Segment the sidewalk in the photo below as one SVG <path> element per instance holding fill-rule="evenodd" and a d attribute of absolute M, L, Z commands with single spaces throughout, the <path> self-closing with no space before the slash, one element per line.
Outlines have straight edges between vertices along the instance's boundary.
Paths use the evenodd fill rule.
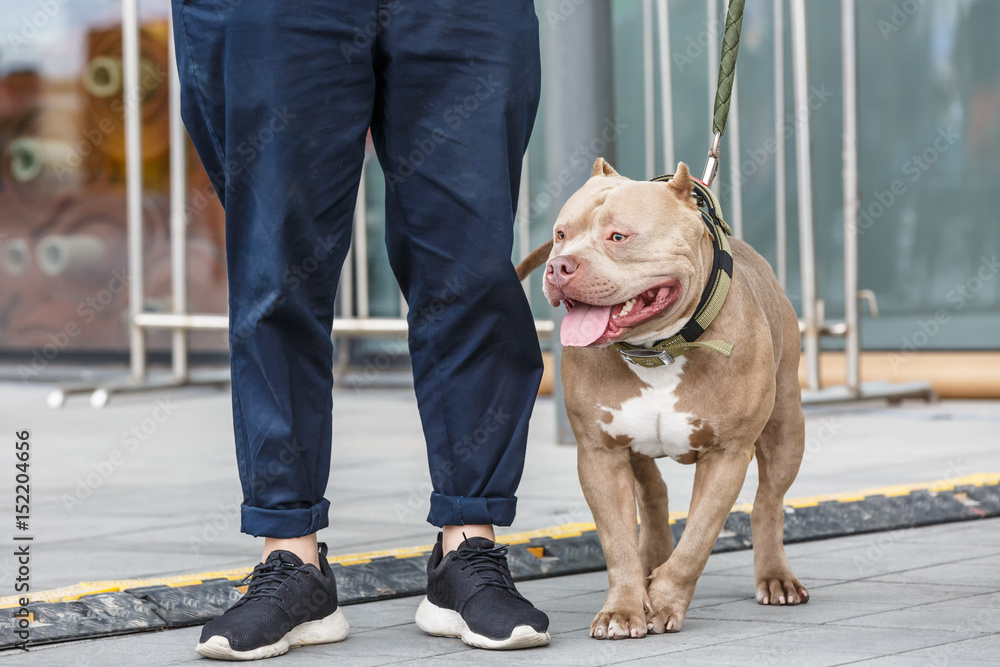
<path fill-rule="evenodd" d="M 701 579 L 681 634 L 649 636 L 643 640 L 599 641 L 586 636 L 591 620 L 605 599 L 606 575 L 602 572 L 521 583 L 520 590 L 550 615 L 553 638 L 549 647 L 514 653 L 474 651 L 457 640 L 427 637 L 412 623 L 419 597 L 344 607 L 353 629 L 342 644 L 296 649 L 267 665 L 498 665 L 521 664 L 570 665 L 746 665 L 819 666 L 858 663 L 876 665 L 996 665 L 1000 642 L 1000 518 L 792 545 L 788 550 L 791 563 L 813 594 L 810 603 L 796 608 L 761 607 L 753 601 L 752 554 L 748 551 L 713 555 Z M 39 647 L 26 654 L 0 654 L 0 664 L 45 666 L 84 665 L 105 666 L 211 664 L 193 653 L 200 629 L 186 629 Z"/>
<path fill-rule="evenodd" d="M 91 580 L 161 576 L 248 566 L 261 545 L 239 531 L 238 507 L 241 497 L 234 455 L 229 392 L 196 389 L 161 394 L 116 397 L 108 407 L 96 411 L 79 398 L 56 412 L 45 406 L 47 387 L 0 383 L 0 404 L 13 429 L 32 429 L 32 532 L 35 536 L 32 574 L 35 591 Z M 878 404 L 867 407 L 807 409 L 807 453 L 790 498 L 957 477 L 977 472 L 1000 472 L 1000 401 L 915 403 L 891 409 Z M 327 495 L 331 502 L 331 527 L 320 534 L 336 554 L 433 543 L 435 532 L 425 521 L 430 487 L 418 416 L 411 390 L 335 390 L 334 460 Z M 533 416 L 516 523 L 504 532 L 520 532 L 566 523 L 592 521 L 577 480 L 575 447 L 554 445 L 554 404 L 551 398 L 541 398 Z M 695 467 L 660 461 L 669 489 L 672 510 L 687 510 Z M 756 472 L 753 463 L 739 502 L 751 502 L 756 486 Z M 12 555 L 0 556 L 0 580 L 9 581 L 14 564 Z M 0 493 L 13 493 L 13 476 L 0 476 Z"/>
<path fill-rule="evenodd" d="M 35 592 L 91 580 L 163 576 L 250 566 L 261 544 L 238 532 L 239 485 L 236 476 L 228 392 L 199 390 L 118 397 L 104 410 L 93 410 L 80 399 L 55 412 L 44 406 L 49 387 L 0 383 L 5 426 L 32 429 L 32 581 Z M 1000 597 L 987 595 L 999 589 L 1000 522 L 994 520 L 794 545 L 789 552 L 809 564 L 799 574 L 814 590 L 814 601 L 801 610 L 759 609 L 751 602 L 750 552 L 714 555 L 683 634 L 609 645 L 589 640 L 582 633 L 601 604 L 606 579 L 603 573 L 525 583 L 523 590 L 552 615 L 557 638 L 550 649 L 532 654 L 506 654 L 489 660 L 593 664 L 692 649 L 696 645 L 717 644 L 718 656 L 774 655 L 774 663 L 794 664 L 803 646 L 830 654 L 810 664 L 838 664 L 855 656 L 884 655 L 964 638 L 960 646 L 996 645 L 997 638 L 973 638 L 1000 629 Z M 807 457 L 789 498 L 1000 471 L 1000 402 L 950 402 L 807 409 Z M 409 389 L 335 390 L 334 463 L 327 496 L 332 504 L 331 527 L 320 534 L 335 554 L 431 543 L 435 531 L 424 522 L 430 488 L 417 411 Z M 554 445 L 554 403 L 542 397 L 535 408 L 517 521 L 506 533 L 592 520 L 576 479 L 574 447 Z M 411 624 L 417 598 L 350 606 L 347 613 L 358 633 L 340 647 L 296 651 L 296 661 L 352 655 L 344 664 L 387 664 L 394 655 L 435 655 L 462 650 L 462 644 L 422 637 Z M 197 657 L 190 651 L 198 631 L 192 629 L 75 643 L 37 649 L 29 658 L 37 664 L 113 664 L 143 656 L 142 664 L 177 664 Z M 940 626 L 911 632 L 875 630 L 843 632 L 835 625 L 892 608 L 913 607 L 917 616 L 928 605 L 926 618 L 938 617 Z M 686 510 L 690 495 L 693 467 L 662 461 L 673 510 Z M 941 572 L 919 589 L 885 583 L 931 571 Z M 0 574 L 9 583 L 15 570 L 12 555 L 0 557 Z M 753 466 L 739 502 L 751 501 L 757 483 Z M 785 635 L 764 653 L 760 636 L 781 631 Z M 827 586 L 837 597 L 821 603 L 820 591 Z M 0 493 L 12 493 L 12 479 L 2 479 Z M 872 568 L 857 565 L 856 555 L 869 559 Z M 970 618 L 981 618 L 978 630 L 969 630 Z M 0 661 L 22 658 L 0 653 Z M 154 654 L 164 662 L 146 662 Z"/>

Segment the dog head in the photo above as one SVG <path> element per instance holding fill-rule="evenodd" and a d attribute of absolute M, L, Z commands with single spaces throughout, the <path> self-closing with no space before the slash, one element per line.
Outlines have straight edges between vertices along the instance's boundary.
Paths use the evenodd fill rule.
<path fill-rule="evenodd" d="M 711 233 L 702 220 L 692 193 L 692 182 L 687 166 L 680 162 L 670 182 L 638 182 L 621 176 L 600 157 L 588 182 L 567 201 L 554 224 L 553 247 L 545 270 L 544 292 L 551 305 L 565 304 L 567 310 L 561 329 L 562 345 L 600 347 L 619 341 L 641 344 L 669 337 L 680 330 L 693 313 L 710 274 L 713 254 Z"/>

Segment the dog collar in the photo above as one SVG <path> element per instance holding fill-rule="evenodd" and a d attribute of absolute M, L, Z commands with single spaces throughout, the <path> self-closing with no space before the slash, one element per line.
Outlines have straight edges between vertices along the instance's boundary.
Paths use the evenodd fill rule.
<path fill-rule="evenodd" d="M 699 179 L 692 177 L 693 191 L 702 219 L 712 233 L 714 252 L 711 275 L 693 315 L 678 333 L 647 348 L 619 341 L 611 345 L 630 363 L 650 368 L 673 364 L 676 357 L 692 349 L 702 348 L 711 350 L 730 358 L 734 346 L 731 342 L 718 340 L 702 341 L 697 340 L 711 324 L 720 311 L 730 288 L 733 272 L 733 258 L 728 238 L 733 232 L 721 215 L 719 202 L 712 190 Z M 653 178 L 653 182 L 665 182 L 673 178 L 673 173 Z"/>

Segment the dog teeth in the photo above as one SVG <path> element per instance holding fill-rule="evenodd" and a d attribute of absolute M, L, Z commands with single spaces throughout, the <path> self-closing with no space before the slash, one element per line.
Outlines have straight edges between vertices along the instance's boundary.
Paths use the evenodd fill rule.
<path fill-rule="evenodd" d="M 629 313 L 636 303 L 636 299 L 633 298 L 625 302 L 621 311 L 618 315 L 617 315 L 612 319 L 616 319 L 619 317 L 623 317 Z"/>

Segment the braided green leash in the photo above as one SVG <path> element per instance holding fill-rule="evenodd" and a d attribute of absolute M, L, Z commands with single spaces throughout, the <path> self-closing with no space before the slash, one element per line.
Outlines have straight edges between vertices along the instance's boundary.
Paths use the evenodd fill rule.
<path fill-rule="evenodd" d="M 734 347 L 733 343 L 722 340 L 696 341 L 710 325 L 721 309 L 731 284 L 733 269 L 733 259 L 727 237 L 732 231 L 722 218 L 719 203 L 710 187 L 718 169 L 719 147 L 729 114 L 745 0 L 729 0 L 713 119 L 714 138 L 702 183 L 695 183 L 694 190 L 704 220 L 712 231 L 715 254 L 712 275 L 694 315 L 680 332 L 649 347 L 644 347 L 621 341 L 611 345 L 630 363 L 648 368 L 674 364 L 677 356 L 696 349 L 707 349 L 730 359 Z M 673 175 L 665 175 L 652 180 L 667 182 Z"/>
<path fill-rule="evenodd" d="M 717 92 L 714 105 L 713 126 L 714 140 L 708 155 L 709 159 L 702 180 L 710 187 L 718 169 L 721 137 L 725 130 L 730 107 L 743 18 L 745 0 L 730 0 L 728 9 L 720 61 Z"/>

